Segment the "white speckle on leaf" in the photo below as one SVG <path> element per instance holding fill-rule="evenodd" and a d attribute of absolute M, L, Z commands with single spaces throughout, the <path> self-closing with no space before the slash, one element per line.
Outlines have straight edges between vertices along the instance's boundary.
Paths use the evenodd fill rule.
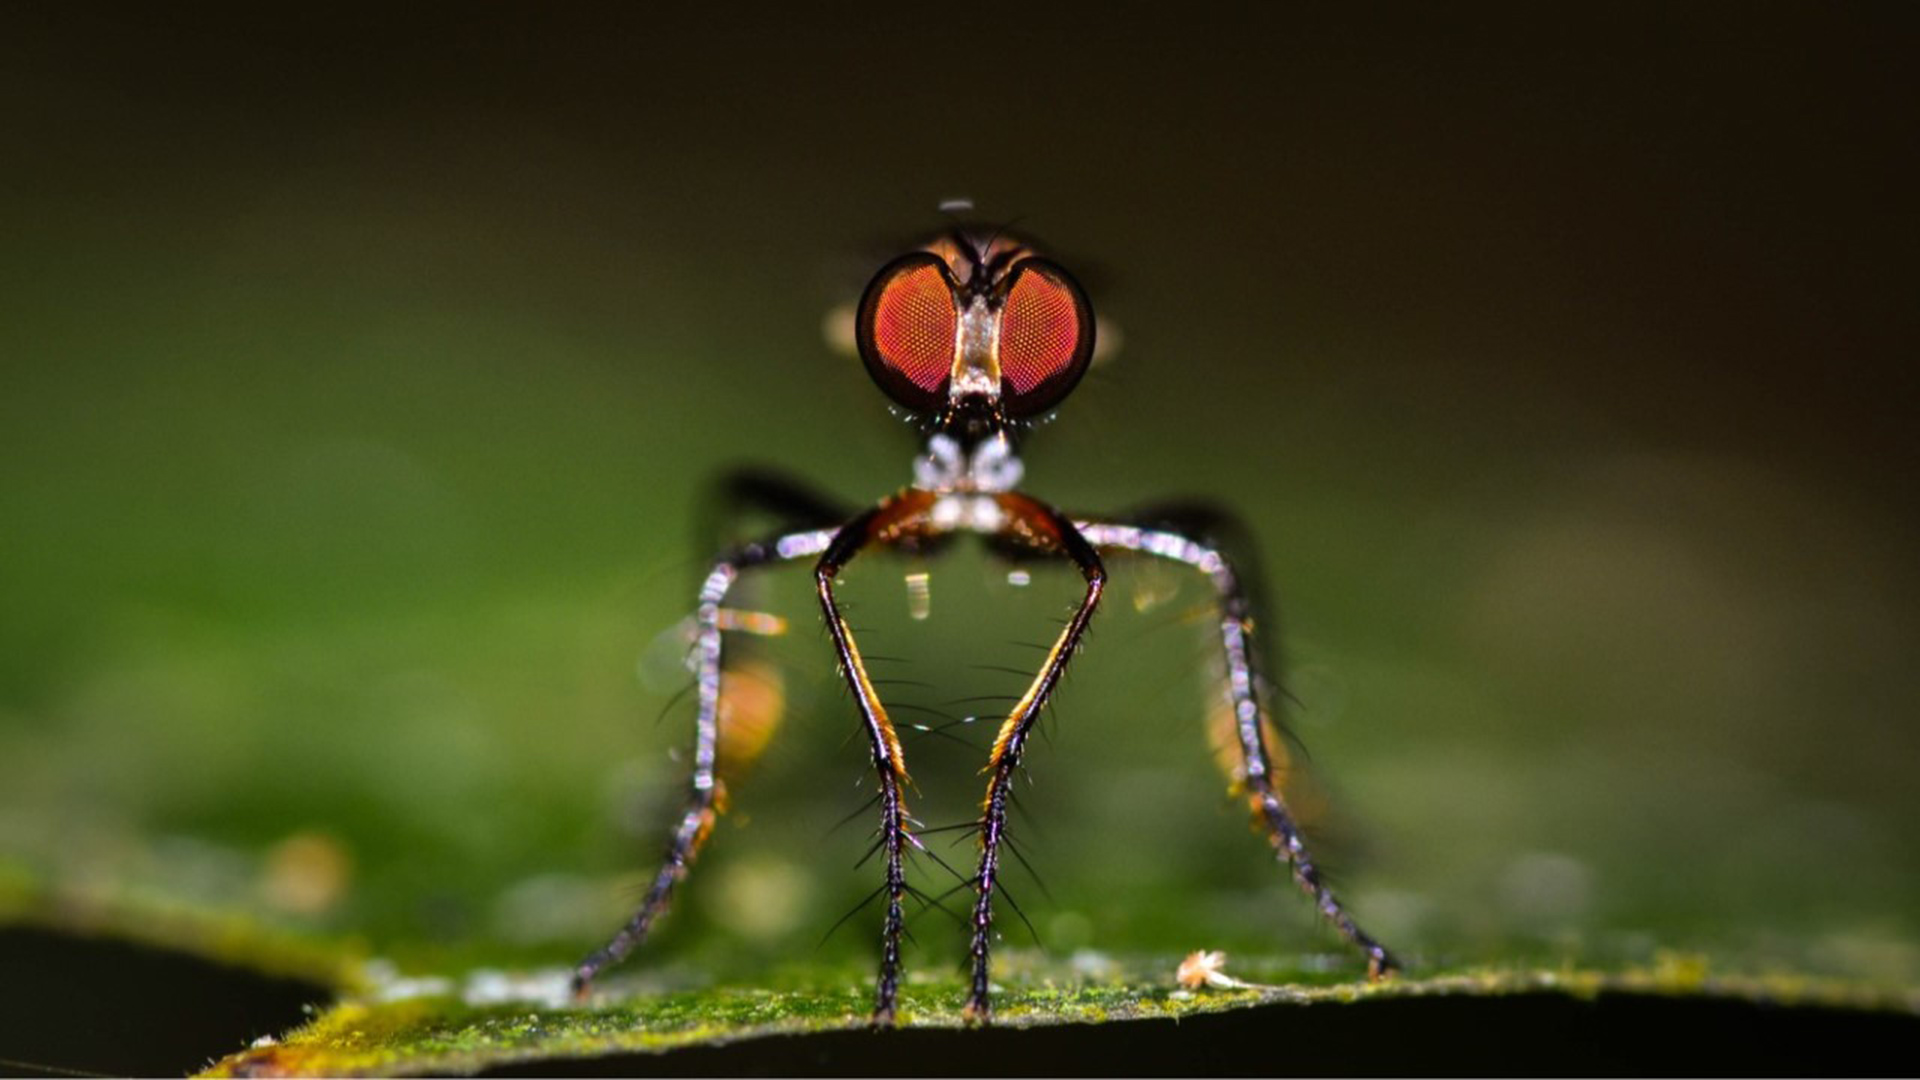
<path fill-rule="evenodd" d="M 477 1006 L 516 1003 L 532 1004 L 551 1009 L 565 1008 L 572 1000 L 571 975 L 570 970 L 554 968 L 528 973 L 512 973 L 489 969 L 476 970 L 467 976 L 461 997 L 469 1005 Z"/>

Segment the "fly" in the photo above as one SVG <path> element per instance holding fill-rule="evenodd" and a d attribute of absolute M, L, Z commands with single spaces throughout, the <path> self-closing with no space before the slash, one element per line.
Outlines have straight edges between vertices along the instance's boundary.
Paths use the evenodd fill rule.
<path fill-rule="evenodd" d="M 976 533 L 1007 555 L 1064 559 L 1080 571 L 1085 593 L 998 728 L 984 771 L 989 779 L 976 823 L 981 856 L 971 882 L 969 1019 L 990 1019 L 991 946 L 1012 784 L 1036 722 L 1085 636 L 1109 580 L 1102 555 L 1143 555 L 1189 568 L 1205 578 L 1215 598 L 1223 676 L 1219 704 L 1231 730 L 1225 750 L 1235 785 L 1291 875 L 1340 934 L 1365 956 L 1369 978 L 1379 979 L 1398 967 L 1388 950 L 1359 927 L 1325 883 L 1280 792 L 1255 644 L 1256 606 L 1245 576 L 1211 538 L 1223 517 L 1188 505 L 1117 517 L 1076 517 L 1022 491 L 1018 440 L 1031 423 L 1050 414 L 1079 383 L 1092 358 L 1096 322 L 1084 291 L 1064 268 L 1004 233 L 964 225 L 882 267 L 867 287 L 856 314 L 856 343 L 869 375 L 888 398 L 915 418 L 926 438 L 909 487 L 850 517 L 801 487 L 761 473 L 733 478 L 730 498 L 772 511 L 799 527 L 732 548 L 715 559 L 698 595 L 692 655 L 697 702 L 691 790 L 664 862 L 637 911 L 608 944 L 585 958 L 572 977 L 576 996 L 584 998 L 595 976 L 643 943 L 725 808 L 725 787 L 716 767 L 732 719 L 738 678 L 723 670 L 723 639 L 727 631 L 748 629 L 725 601 L 739 577 L 766 567 L 811 559 L 818 600 L 837 660 L 862 723 L 878 787 L 878 852 L 884 857 L 884 916 L 873 1022 L 887 1027 L 896 1017 L 908 855 L 923 848 L 905 804 L 908 773 L 900 739 L 836 598 L 837 579 L 858 553 L 875 548 L 920 553 L 951 534 Z M 915 617 L 926 601 L 922 576 Z"/>

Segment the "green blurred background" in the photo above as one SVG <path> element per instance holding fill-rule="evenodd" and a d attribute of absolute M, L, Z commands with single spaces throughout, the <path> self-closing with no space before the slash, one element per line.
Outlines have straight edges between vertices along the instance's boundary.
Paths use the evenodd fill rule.
<path fill-rule="evenodd" d="M 9 13 L 0 51 L 0 868 L 62 902 L 242 911 L 414 963 L 569 961 L 617 924 L 652 865 L 681 784 L 671 638 L 702 568 L 693 515 L 704 481 L 734 462 L 772 462 L 856 502 L 903 484 L 914 442 L 822 325 L 955 194 L 1035 234 L 1082 277 L 1122 345 L 1026 448 L 1030 491 L 1080 511 L 1196 494 L 1244 513 L 1283 605 L 1292 726 L 1313 753 L 1329 860 L 1359 917 L 1418 964 L 1705 951 L 1724 962 L 1915 982 L 1917 674 L 1912 132 L 1903 34 L 1868 8 L 1515 8 L 1220 18 L 1157 7 L 712 15 L 370 10 Z M 1202 737 L 1204 596 L 1174 575 L 1128 566 L 1032 767 L 1019 835 L 1050 890 L 1014 889 L 1051 951 L 1230 948 L 1343 957 L 1225 798 Z M 770 580 L 763 599 L 797 628 L 770 650 L 785 666 L 790 715 L 657 944 L 651 963 L 747 973 L 798 960 L 878 879 L 860 857 L 863 756 L 800 577 Z M 1076 591 L 1070 573 L 1039 574 L 1025 590 L 964 549 L 933 568 L 934 619 L 907 621 L 898 559 L 856 563 L 847 588 L 907 699 L 927 705 L 1004 692 Z M 909 745 L 930 825 L 970 814 L 979 754 L 933 738 Z M 916 924 L 921 970 L 956 962 L 962 933 L 935 914 Z M 865 964 L 871 913 L 825 947 Z"/>

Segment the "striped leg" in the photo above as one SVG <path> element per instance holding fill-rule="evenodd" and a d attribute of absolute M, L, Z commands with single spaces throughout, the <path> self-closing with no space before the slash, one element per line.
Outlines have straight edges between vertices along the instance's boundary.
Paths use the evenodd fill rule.
<path fill-rule="evenodd" d="M 1325 883 L 1278 788 L 1272 756 L 1266 742 L 1268 732 L 1254 647 L 1255 605 L 1250 588 L 1221 550 L 1194 537 L 1188 528 L 1165 528 L 1103 522 L 1082 522 L 1079 527 L 1088 541 L 1098 549 L 1149 555 L 1189 566 L 1205 575 L 1216 594 L 1226 681 L 1223 691 L 1231 711 L 1239 750 L 1238 780 L 1256 818 L 1263 823 L 1279 860 L 1290 867 L 1293 878 L 1340 934 L 1366 955 L 1369 978 L 1379 979 L 1400 966 L 1385 947 L 1361 929 Z"/>
<path fill-rule="evenodd" d="M 691 787 L 679 825 L 670 838 L 664 861 L 638 910 L 605 946 L 588 955 L 576 968 L 572 982 L 575 999 L 584 999 L 596 974 L 619 961 L 644 942 L 657 918 L 667 909 L 675 885 L 684 878 L 725 805 L 725 789 L 717 770 L 724 712 L 722 658 L 723 633 L 733 614 L 722 604 L 743 571 L 814 556 L 826 548 L 835 534 L 831 529 L 789 533 L 768 542 L 744 545 L 717 560 L 704 581 L 695 617 L 694 663 L 698 698 Z"/>

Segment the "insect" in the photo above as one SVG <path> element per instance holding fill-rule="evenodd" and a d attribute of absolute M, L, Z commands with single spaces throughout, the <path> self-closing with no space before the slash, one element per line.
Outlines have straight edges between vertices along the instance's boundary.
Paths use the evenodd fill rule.
<path fill-rule="evenodd" d="M 916 419 L 926 439 L 909 487 L 850 517 L 799 487 L 758 474 L 734 481 L 733 496 L 774 511 L 799 526 L 725 551 L 715 559 L 699 593 L 691 652 L 697 702 L 691 791 L 656 878 L 631 920 L 575 969 L 575 995 L 584 996 L 597 974 L 642 944 L 724 809 L 724 786 L 715 766 L 726 720 L 723 642 L 740 621 L 724 603 L 740 577 L 766 567 L 811 560 L 820 610 L 870 750 L 876 783 L 885 906 L 873 1022 L 886 1027 L 896 1018 L 908 856 L 922 846 L 904 801 L 908 772 L 899 736 L 836 597 L 836 581 L 860 552 L 877 548 L 919 553 L 956 534 L 976 534 L 1007 555 L 1066 559 L 1083 577 L 1084 594 L 997 730 L 985 770 L 988 780 L 977 827 L 980 860 L 971 884 L 969 1019 L 989 1020 L 994 903 L 1008 841 L 1010 791 L 1036 721 L 1080 647 L 1108 584 L 1104 555 L 1145 556 L 1189 567 L 1208 581 L 1215 599 L 1223 675 L 1220 704 L 1230 715 L 1232 768 L 1237 787 L 1294 879 L 1338 932 L 1365 955 L 1369 978 L 1381 978 L 1398 966 L 1387 950 L 1358 926 L 1322 879 L 1279 788 L 1255 640 L 1256 610 L 1248 580 L 1209 537 L 1222 517 L 1179 505 L 1111 519 L 1075 517 L 1022 491 L 1017 441 L 1031 423 L 1053 411 L 1084 376 L 1092 356 L 1096 323 L 1085 293 L 1066 270 L 1008 234 L 962 225 L 882 267 L 865 290 L 855 319 L 857 348 L 872 379 L 895 404 Z"/>

